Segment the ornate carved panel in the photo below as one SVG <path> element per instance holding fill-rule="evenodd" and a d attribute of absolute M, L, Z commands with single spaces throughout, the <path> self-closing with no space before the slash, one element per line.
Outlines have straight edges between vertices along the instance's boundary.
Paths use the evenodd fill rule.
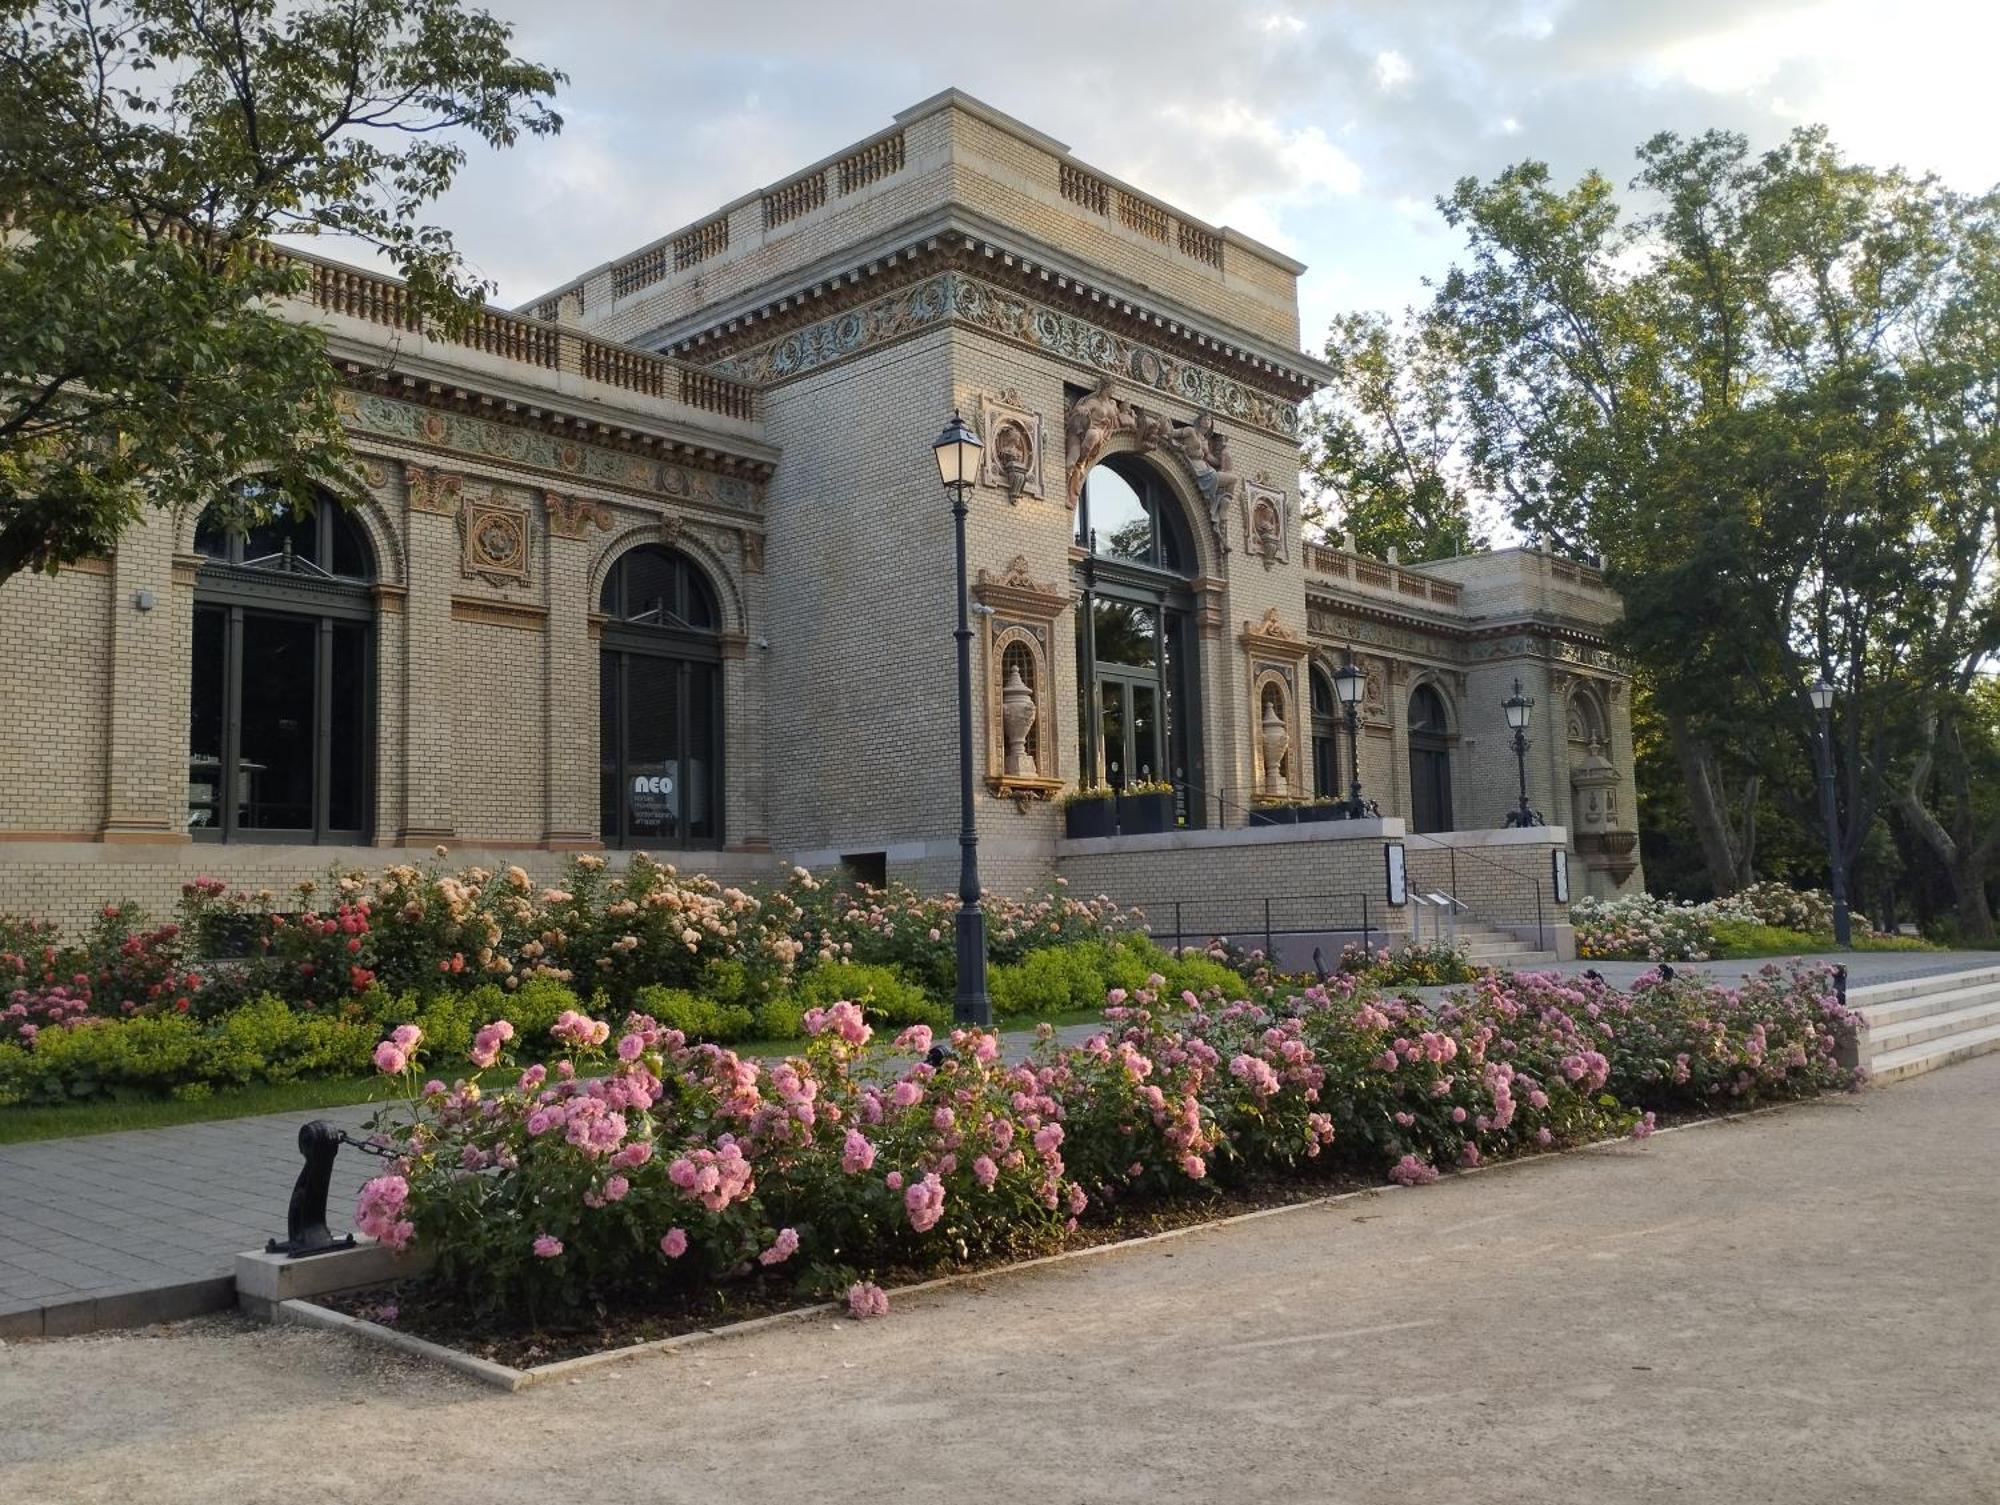
<path fill-rule="evenodd" d="M 490 496 L 483 499 L 465 498 L 459 511 L 459 523 L 463 546 L 461 569 L 466 578 L 477 577 L 496 585 L 525 584 L 529 574 L 529 516 L 527 508 L 510 504 Z"/>
<path fill-rule="evenodd" d="M 982 457 L 982 483 L 1005 490 L 1010 500 L 1016 501 L 1023 495 L 1044 496 L 1042 453 L 1042 415 L 1028 410 L 1016 390 L 1004 389 L 997 394 L 981 394 L 979 401 L 980 430 L 985 446 Z"/>
<path fill-rule="evenodd" d="M 464 481 L 462 476 L 436 469 L 408 466 L 405 470 L 407 504 L 411 511 L 451 517 L 457 515 L 461 501 Z"/>
<path fill-rule="evenodd" d="M 1267 799 L 1298 798 L 1306 792 L 1300 750 L 1304 745 L 1300 685 L 1309 648 L 1302 637 L 1285 627 L 1275 606 L 1258 622 L 1245 622 L 1241 636 L 1249 684 L 1248 727 L 1258 796 Z"/>
<path fill-rule="evenodd" d="M 1290 562 L 1289 541 L 1292 529 L 1289 500 L 1286 492 L 1269 484 L 1267 478 L 1240 483 L 1238 500 L 1245 552 L 1260 559 L 1266 570 L 1277 564 Z"/>
<path fill-rule="evenodd" d="M 1052 659 L 1056 618 L 1070 602 L 1067 590 L 1034 580 L 1024 556 L 1016 556 L 999 576 L 980 568 L 973 589 L 974 597 L 992 610 L 983 615 L 988 788 L 1021 801 L 1049 796 L 1062 787 Z"/>
<path fill-rule="evenodd" d="M 609 509 L 601 503 L 551 492 L 544 492 L 544 503 L 551 534 L 570 539 L 582 539 L 593 524 L 602 531 L 610 531 L 612 519 Z"/>

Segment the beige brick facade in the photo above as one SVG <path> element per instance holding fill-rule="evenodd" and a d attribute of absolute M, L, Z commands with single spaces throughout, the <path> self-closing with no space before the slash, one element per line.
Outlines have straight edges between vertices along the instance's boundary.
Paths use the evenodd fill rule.
<path fill-rule="evenodd" d="M 704 768 L 722 832 L 674 860 L 738 876 L 862 855 L 925 887 L 955 881 L 958 816 L 952 517 L 928 448 L 954 406 L 987 429 L 988 473 L 968 497 L 982 877 L 1005 891 L 1065 876 L 1128 900 L 1382 892 L 1383 847 L 1411 807 L 1410 696 L 1429 685 L 1446 705 L 1451 827 L 1491 828 L 1515 802 L 1515 763 L 1499 709 L 1516 675 L 1535 700 L 1529 796 L 1575 853 L 1578 893 L 1638 884 L 1627 682 L 1602 643 L 1617 603 L 1590 571 L 1525 550 L 1407 569 L 1306 542 L 1299 531 L 1298 414 L 1323 369 L 1297 350 L 1296 263 L 1081 166 L 1056 142 L 952 92 L 903 113 L 889 130 L 536 300 L 528 317 L 493 313 L 454 341 L 411 333 L 392 283 L 317 262 L 309 305 L 348 381 L 345 409 L 372 500 L 354 515 L 372 550 L 366 846 L 213 842 L 190 834 L 190 701 L 196 603 L 215 588 L 189 518 L 149 520 L 107 560 L 0 586 L 14 713 L 0 730 L 0 910 L 79 918 L 110 897 L 163 907 L 197 871 L 268 887 L 439 843 L 553 870 L 566 852 L 602 844 L 599 661 L 611 641 L 598 596 L 621 556 L 650 543 L 684 555 L 715 595 L 721 732 Z M 1111 852 L 1065 841 L 1055 795 L 1085 768 L 1075 602 L 1093 568 L 1077 545 L 1071 464 L 1118 460 L 1156 478 L 1186 527 L 1192 767 L 1177 771 L 1204 831 Z M 1371 676 L 1360 736 L 1362 791 L 1392 820 L 1329 832 L 1238 830 L 1261 799 L 1314 795 L 1312 673 L 1335 669 L 1351 647 Z M 1009 655 L 1035 679 L 1032 764 L 1007 773 L 997 713 Z M 1456 882 L 1496 911 L 1526 847 L 1498 863 L 1460 855 Z M 1437 848 L 1409 835 L 1412 872 Z M 1082 440 L 1069 431 L 1094 411 L 1106 420 Z"/>

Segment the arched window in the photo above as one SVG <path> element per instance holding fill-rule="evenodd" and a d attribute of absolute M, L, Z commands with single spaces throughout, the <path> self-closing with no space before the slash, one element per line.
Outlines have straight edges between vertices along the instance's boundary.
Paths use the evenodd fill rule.
<path fill-rule="evenodd" d="M 600 658 L 600 807 L 602 838 L 609 846 L 678 847 L 721 844 L 722 685 L 718 634 L 721 620 L 714 592 L 699 567 L 682 552 L 648 544 L 620 556 L 606 576 L 598 604 L 605 619 Z"/>
<path fill-rule="evenodd" d="M 187 825 L 195 839 L 353 844 L 366 840 L 372 819 L 373 599 L 374 559 L 365 536 L 344 507 L 329 495 L 304 510 L 252 480 L 210 506 L 197 523 L 194 548 L 206 558 L 196 577 L 191 673 Z"/>
<path fill-rule="evenodd" d="M 1084 555 L 1078 566 L 1077 643 L 1081 782 L 1121 788 L 1136 782 L 1165 781 L 1175 784 L 1180 818 L 1200 825 L 1206 796 L 1200 748 L 1198 644 L 1189 579 L 1197 558 L 1180 503 L 1164 479 L 1139 457 L 1121 454 L 1094 467 L 1086 478 L 1076 515 L 1076 540 Z"/>
<path fill-rule="evenodd" d="M 1410 828 L 1417 833 L 1450 831 L 1453 827 L 1449 727 L 1443 700 L 1431 685 L 1420 685 L 1410 697 L 1408 726 L 1411 796 Z"/>
<path fill-rule="evenodd" d="M 1316 664 L 1311 670 L 1311 735 L 1313 792 L 1316 797 L 1340 798 L 1342 791 L 1342 775 L 1337 742 L 1340 719 L 1339 704 L 1330 675 Z"/>

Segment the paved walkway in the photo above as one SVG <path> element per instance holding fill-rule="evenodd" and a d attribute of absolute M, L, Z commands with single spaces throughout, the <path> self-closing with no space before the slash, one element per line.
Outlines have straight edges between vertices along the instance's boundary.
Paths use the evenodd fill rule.
<path fill-rule="evenodd" d="M 253 1328 L 235 1319 L 0 1349 L 0 1499 L 94 1505 L 421 1499 L 434 1505 L 537 1505 L 585 1480 L 598 1498 L 721 1504 L 803 1498 L 824 1505 L 1013 1500 L 1100 1505 L 1244 1502 L 1664 1505 L 1725 1501 L 1961 1505 L 2000 1499 L 2000 1309 L 1991 1298 L 2000 1267 L 2000 1057 L 1983 1058 L 1891 1088 L 1289 1213 L 910 1298 L 873 1324 L 825 1318 L 635 1362 L 509 1397 L 331 1333 Z"/>
<path fill-rule="evenodd" d="M 284 1233 L 289 1192 L 301 1165 L 295 1136 L 301 1123 L 318 1116 L 357 1130 L 375 1109 L 364 1107 L 316 1110 L 0 1147 L 0 1337 L 9 1332 L 8 1316 L 94 1299 L 115 1303 L 147 1290 L 226 1278 L 235 1254 Z M 1854 984 L 2000 963 L 1995 953 L 1862 953 L 1848 958 Z M 375 1168 L 373 1162 L 348 1149 L 338 1158 L 329 1209 L 336 1230 L 344 1227 L 359 1186 Z M 1616 984 L 1649 969 L 1636 963 L 1566 963 L 1571 972 L 1593 965 Z M 1691 969 L 1740 974 L 1744 963 L 1709 963 Z M 1082 1039 L 1093 1026 L 1074 1026 L 1062 1032 L 1065 1039 Z"/>

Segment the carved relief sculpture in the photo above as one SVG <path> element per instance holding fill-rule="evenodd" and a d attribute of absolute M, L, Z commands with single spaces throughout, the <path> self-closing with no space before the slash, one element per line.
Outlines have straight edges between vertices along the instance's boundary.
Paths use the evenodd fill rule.
<path fill-rule="evenodd" d="M 1280 705 L 1280 697 L 1274 692 L 1267 692 L 1264 701 L 1263 719 L 1260 731 L 1263 766 L 1262 791 L 1267 797 L 1278 798 L 1286 793 L 1286 762 L 1290 748 L 1290 737 Z"/>
<path fill-rule="evenodd" d="M 404 469 L 408 505 L 411 511 L 446 516 L 457 516 L 463 488 L 463 476 L 434 469 L 411 466 Z"/>
<path fill-rule="evenodd" d="M 1239 512 L 1243 527 L 1245 551 L 1260 559 L 1267 570 L 1276 564 L 1289 563 L 1290 511 L 1287 493 L 1261 480 L 1242 482 L 1238 488 Z"/>
<path fill-rule="evenodd" d="M 1140 451 L 1172 454 L 1186 468 L 1205 504 L 1212 533 L 1222 554 L 1231 551 L 1225 521 L 1228 502 L 1239 493 L 1244 481 L 1234 471 L 1227 439 L 1208 412 L 1201 412 L 1193 423 L 1181 424 L 1118 399 L 1113 392 L 1113 379 L 1102 376 L 1094 390 L 1073 402 L 1065 418 L 1067 501 L 1073 509 L 1078 503 L 1086 477 L 1115 436 L 1131 435 Z"/>
<path fill-rule="evenodd" d="M 592 524 L 603 531 L 609 531 L 612 521 L 610 510 L 602 504 L 585 499 L 545 492 L 544 503 L 551 533 L 555 536 L 572 539 L 582 539 Z"/>
<path fill-rule="evenodd" d="M 496 585 L 525 584 L 529 575 L 528 514 L 524 507 L 512 506 L 489 497 L 484 499 L 465 499 L 458 516 L 463 548 L 461 571 L 467 578 L 478 577 Z"/>
<path fill-rule="evenodd" d="M 1024 495 L 1043 496 L 1041 443 L 1042 423 L 1040 414 L 1027 411 L 1017 393 L 1009 389 L 995 395 L 980 396 L 980 428 L 987 444 L 982 459 L 982 483 L 1004 488 L 1011 502 Z"/>

